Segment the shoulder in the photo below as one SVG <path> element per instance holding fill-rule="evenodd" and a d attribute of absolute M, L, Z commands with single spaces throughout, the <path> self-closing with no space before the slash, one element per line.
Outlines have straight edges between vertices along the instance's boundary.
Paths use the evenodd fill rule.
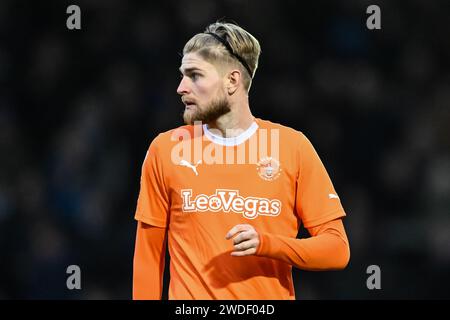
<path fill-rule="evenodd" d="M 278 130 L 280 139 L 283 143 L 289 142 L 295 144 L 302 144 L 307 138 L 303 132 L 287 126 L 277 123 L 266 120 L 260 119 L 256 119 L 257 122 L 261 129 L 265 129 L 269 131 L 274 130 Z"/>
<path fill-rule="evenodd" d="M 162 149 L 169 148 L 181 141 L 186 139 L 190 139 L 194 137 L 195 131 L 193 125 L 186 125 L 171 129 L 167 131 L 159 133 L 150 143 L 149 149 Z M 200 133 L 201 135 L 201 130 Z"/>

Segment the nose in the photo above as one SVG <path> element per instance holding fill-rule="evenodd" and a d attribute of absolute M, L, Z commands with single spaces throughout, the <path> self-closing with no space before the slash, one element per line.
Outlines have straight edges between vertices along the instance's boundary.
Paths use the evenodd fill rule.
<path fill-rule="evenodd" d="M 189 91 L 188 81 L 187 77 L 183 76 L 177 89 L 177 93 L 180 95 L 184 95 L 190 92 Z"/>

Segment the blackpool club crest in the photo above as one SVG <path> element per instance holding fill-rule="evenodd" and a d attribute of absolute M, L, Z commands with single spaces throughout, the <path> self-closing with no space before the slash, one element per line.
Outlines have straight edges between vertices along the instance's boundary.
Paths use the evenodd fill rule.
<path fill-rule="evenodd" d="M 257 164 L 257 168 L 256 168 L 259 176 L 264 180 L 268 181 L 272 181 L 276 179 L 280 176 L 282 170 L 280 166 L 280 164 L 278 160 L 272 157 L 265 157 L 259 160 Z"/>

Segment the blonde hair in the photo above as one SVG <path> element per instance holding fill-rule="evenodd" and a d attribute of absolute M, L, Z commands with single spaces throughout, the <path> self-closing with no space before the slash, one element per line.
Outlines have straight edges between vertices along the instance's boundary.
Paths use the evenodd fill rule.
<path fill-rule="evenodd" d="M 230 23 L 216 22 L 208 26 L 203 33 L 195 34 L 185 45 L 183 51 L 183 55 L 190 53 L 197 53 L 204 59 L 211 63 L 230 64 L 237 66 L 241 71 L 244 88 L 249 92 L 252 80 L 256 71 L 261 50 L 258 40 L 252 35 L 242 28 L 235 24 Z M 216 36 L 224 40 L 229 46 L 232 51 L 227 48 L 225 44 L 218 40 Z M 215 36 L 208 34 L 212 32 Z M 244 60 L 241 63 L 240 59 Z"/>

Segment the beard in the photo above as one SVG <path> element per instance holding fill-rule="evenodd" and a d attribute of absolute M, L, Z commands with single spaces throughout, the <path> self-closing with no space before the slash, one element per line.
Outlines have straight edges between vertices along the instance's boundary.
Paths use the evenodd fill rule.
<path fill-rule="evenodd" d="M 197 104 L 193 110 L 185 110 L 183 116 L 184 122 L 189 125 L 193 125 L 195 121 L 200 121 L 203 123 L 210 123 L 216 120 L 223 115 L 228 114 L 231 110 L 230 105 L 226 98 L 223 97 L 218 99 L 214 100 L 205 107 L 201 109 Z"/>

